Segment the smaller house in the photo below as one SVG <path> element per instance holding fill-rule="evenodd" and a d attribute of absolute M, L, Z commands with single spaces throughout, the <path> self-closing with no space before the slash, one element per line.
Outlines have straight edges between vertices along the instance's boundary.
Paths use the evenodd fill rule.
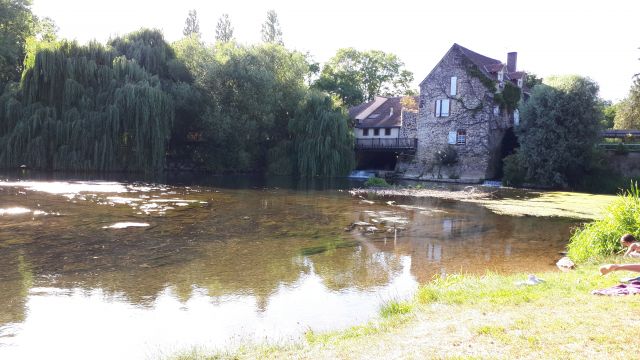
<path fill-rule="evenodd" d="M 398 156 L 415 153 L 417 147 L 416 128 L 417 111 L 410 110 L 403 105 L 403 99 L 415 104 L 418 98 L 410 97 L 388 97 L 376 96 L 374 100 L 356 106 L 349 109 L 349 115 L 354 123 L 356 142 L 356 156 L 359 169 L 368 169 L 372 168 L 379 169 L 394 170 Z"/>

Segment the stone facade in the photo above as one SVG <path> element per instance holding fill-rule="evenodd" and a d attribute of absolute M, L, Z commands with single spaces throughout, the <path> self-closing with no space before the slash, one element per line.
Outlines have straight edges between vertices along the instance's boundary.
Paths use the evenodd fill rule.
<path fill-rule="evenodd" d="M 511 80 L 503 72 L 507 69 L 507 65 L 475 53 L 458 45 L 453 46 L 420 85 L 419 108 L 417 116 L 417 130 L 418 146 L 415 156 L 402 158 L 397 165 L 396 171 L 404 173 L 404 177 L 426 179 L 459 179 L 473 182 L 494 177 L 500 159 L 501 142 L 507 128 L 511 126 L 510 116 L 506 110 L 499 107 L 494 99 L 495 93 L 504 86 L 504 81 Z M 456 160 L 443 165 L 436 155 L 440 150 L 456 154 Z M 511 70 L 515 71 L 515 63 Z"/>
<path fill-rule="evenodd" d="M 410 138 L 415 139 L 417 136 L 417 124 L 418 112 L 410 110 L 403 109 L 401 113 L 402 123 L 400 130 L 399 137 L 402 138 Z"/>

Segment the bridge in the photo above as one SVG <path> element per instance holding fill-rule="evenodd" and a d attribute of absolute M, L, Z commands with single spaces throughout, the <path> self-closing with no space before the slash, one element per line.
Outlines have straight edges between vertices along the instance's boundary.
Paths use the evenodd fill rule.
<path fill-rule="evenodd" d="M 386 152 L 396 152 L 415 153 L 417 146 L 417 138 L 379 138 L 363 139 L 361 138 L 356 140 L 355 146 L 356 150 Z"/>
<path fill-rule="evenodd" d="M 633 138 L 640 138 L 640 130 L 613 129 L 609 129 L 601 132 L 601 137 L 604 138 L 618 138 L 622 139 Z"/>

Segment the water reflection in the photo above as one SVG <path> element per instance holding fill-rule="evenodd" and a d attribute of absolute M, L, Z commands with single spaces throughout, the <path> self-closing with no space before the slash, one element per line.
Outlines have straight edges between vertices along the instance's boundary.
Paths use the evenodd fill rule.
<path fill-rule="evenodd" d="M 196 346 L 218 348 L 246 340 L 273 340 L 295 338 L 307 330 L 328 330 L 363 322 L 375 315 L 384 300 L 409 296 L 418 284 L 438 275 L 452 272 L 533 271 L 552 269 L 557 252 L 564 247 L 572 221 L 498 216 L 476 205 L 434 199 L 363 202 L 339 191 L 262 188 L 238 189 L 90 181 L 16 182 L 0 182 L 0 208 L 28 210 L 0 217 L 0 322 L 0 358 L 28 358 L 51 354 L 65 354 L 66 358 L 82 358 L 98 349 L 105 358 L 139 358 Z"/>

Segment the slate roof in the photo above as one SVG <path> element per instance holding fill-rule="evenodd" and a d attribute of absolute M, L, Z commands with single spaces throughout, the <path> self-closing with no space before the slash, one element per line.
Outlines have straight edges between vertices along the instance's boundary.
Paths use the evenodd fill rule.
<path fill-rule="evenodd" d="M 375 102 L 375 100 L 374 100 L 354 106 L 348 109 L 348 114 L 351 119 L 355 119 L 356 116 L 367 108 Z"/>
<path fill-rule="evenodd" d="M 482 70 L 489 72 L 490 67 L 492 69 L 498 65 L 502 65 L 502 62 L 499 60 L 493 59 L 470 50 L 454 42 L 453 48 L 458 48 L 462 54 L 466 56 L 469 60 L 479 67 Z M 494 71 L 500 71 L 499 70 Z"/>
<path fill-rule="evenodd" d="M 402 111 L 401 99 L 404 97 L 390 97 L 376 109 L 366 118 L 356 124 L 356 128 L 381 128 L 402 127 L 401 109 Z M 361 104 L 349 109 L 349 116 L 353 119 L 368 107 L 373 104 L 374 100 L 370 102 Z M 393 108 L 393 114 L 391 111 Z"/>

